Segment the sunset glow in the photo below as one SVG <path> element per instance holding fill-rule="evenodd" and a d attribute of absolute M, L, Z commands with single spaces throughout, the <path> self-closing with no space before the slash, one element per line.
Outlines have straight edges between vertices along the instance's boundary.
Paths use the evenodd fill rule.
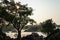
<path fill-rule="evenodd" d="M 20 4 L 28 4 L 29 7 L 32 7 L 34 11 L 33 12 L 34 15 L 31 16 L 31 18 L 35 20 L 36 22 L 37 20 L 37 24 L 38 23 L 42 22 L 48 19 L 51 19 L 52 18 L 55 23 L 60 24 L 60 0 L 17 0 L 19 1 L 14 0 L 17 2 L 21 1 L 20 2 L 22 3 Z"/>

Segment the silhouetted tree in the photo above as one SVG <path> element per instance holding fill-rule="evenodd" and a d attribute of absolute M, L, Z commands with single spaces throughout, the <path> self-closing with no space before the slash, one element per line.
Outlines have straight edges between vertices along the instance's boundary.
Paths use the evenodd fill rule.
<path fill-rule="evenodd" d="M 51 20 L 53 19 L 49 19 L 45 21 L 46 22 L 41 23 L 41 31 L 45 33 L 50 34 L 52 32 L 54 32 L 52 31 L 56 28 L 56 24 Z"/>
<path fill-rule="evenodd" d="M 1 2 L 0 3 L 0 17 L 9 22 L 10 23 L 12 23 L 15 28 L 16 28 L 18 32 L 18 36 L 17 39 L 20 40 L 21 40 L 21 31 L 24 26 L 30 21 L 30 18 L 27 16 L 32 15 L 32 11 L 33 11 L 31 7 L 27 7 L 27 5 L 21 5 L 21 3 L 20 2 L 16 3 L 15 4 L 14 0 L 13 1 L 11 0 L 12 1 L 4 0 Z"/>
<path fill-rule="evenodd" d="M 29 19 L 30 24 L 34 25 L 32 24 L 37 22 L 36 21 L 32 19 Z"/>

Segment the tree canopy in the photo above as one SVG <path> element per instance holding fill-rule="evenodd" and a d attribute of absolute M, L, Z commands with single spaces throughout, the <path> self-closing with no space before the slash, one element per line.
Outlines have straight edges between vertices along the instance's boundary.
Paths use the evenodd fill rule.
<path fill-rule="evenodd" d="M 54 32 L 52 31 L 56 28 L 56 24 L 51 20 L 53 19 L 49 19 L 45 21 L 46 22 L 41 23 L 41 31 L 45 33 L 50 34 L 52 32 Z"/>
<path fill-rule="evenodd" d="M 7 21 L 11 23 L 17 23 L 17 20 L 20 21 L 21 24 L 26 23 L 27 23 L 29 18 L 29 17 L 27 16 L 32 14 L 32 8 L 31 7 L 27 7 L 27 5 L 21 5 L 20 1 L 19 3 L 15 3 L 14 1 L 10 1 L 10 2 L 7 0 L 3 0 L 0 4 L 0 17 L 5 19 Z"/>
<path fill-rule="evenodd" d="M 31 22 L 30 18 L 27 16 L 32 15 L 32 13 L 33 9 L 31 7 L 27 7 L 27 5 L 23 5 L 19 2 L 15 3 L 15 1 L 13 0 L 8 1 L 10 0 L 1 0 L 0 5 L 0 18 L 2 18 L 8 22 L 12 24 L 13 24 L 13 26 L 17 29 L 18 33 L 18 37 L 21 37 L 21 31 L 24 26 L 30 21 Z M 20 40 L 20 38 L 17 39 Z"/>

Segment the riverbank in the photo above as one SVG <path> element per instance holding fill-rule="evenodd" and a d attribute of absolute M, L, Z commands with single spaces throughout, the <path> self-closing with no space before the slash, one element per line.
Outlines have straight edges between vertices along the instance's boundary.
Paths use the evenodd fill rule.
<path fill-rule="evenodd" d="M 6 32 L 6 35 L 11 37 L 12 38 L 16 38 L 17 36 L 17 32 L 13 32 L 9 31 L 10 32 Z M 25 31 L 21 32 L 21 37 L 28 36 L 26 35 L 31 35 L 33 32 L 23 32 Z M 46 37 L 46 35 L 40 32 L 34 32 L 36 33 L 40 36 L 43 35 L 43 37 Z"/>

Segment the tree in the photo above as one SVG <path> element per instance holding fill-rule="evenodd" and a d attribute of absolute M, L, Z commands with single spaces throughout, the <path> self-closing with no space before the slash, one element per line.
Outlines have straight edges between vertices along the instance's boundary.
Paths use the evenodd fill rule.
<path fill-rule="evenodd" d="M 32 19 L 29 19 L 30 24 L 34 25 L 32 24 L 37 22 L 36 21 Z"/>
<path fill-rule="evenodd" d="M 49 19 L 45 21 L 46 22 L 41 23 L 41 31 L 45 33 L 50 34 L 52 32 L 54 32 L 52 31 L 56 28 L 56 24 L 51 20 L 53 19 Z"/>
<path fill-rule="evenodd" d="M 33 11 L 31 7 L 27 7 L 27 5 L 21 5 L 21 3 L 20 2 L 16 3 L 13 1 L 15 0 L 11 1 L 13 0 L 7 1 L 9 0 L 2 0 L 4 1 L 0 2 L 0 17 L 12 24 L 13 24 L 13 26 L 17 29 L 18 33 L 17 40 L 21 40 L 21 31 L 24 26 L 30 21 L 30 18 L 27 16 L 32 15 L 32 11 Z"/>

